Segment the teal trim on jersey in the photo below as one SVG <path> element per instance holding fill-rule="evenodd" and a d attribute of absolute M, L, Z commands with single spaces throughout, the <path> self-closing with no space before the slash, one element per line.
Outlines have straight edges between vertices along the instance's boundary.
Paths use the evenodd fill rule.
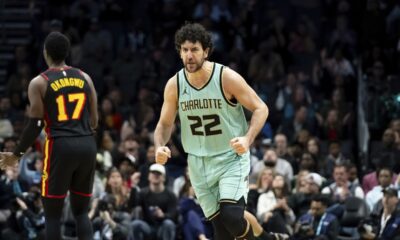
<path fill-rule="evenodd" d="M 177 73 L 178 89 L 178 110 L 181 126 L 181 136 L 183 146 L 186 152 L 198 156 L 214 156 L 232 150 L 229 143 L 232 138 L 246 135 L 248 127 L 242 107 L 239 103 L 233 104 L 224 96 L 221 81 L 223 65 L 214 62 L 213 71 L 207 83 L 199 89 L 192 86 L 186 77 L 183 69 Z"/>

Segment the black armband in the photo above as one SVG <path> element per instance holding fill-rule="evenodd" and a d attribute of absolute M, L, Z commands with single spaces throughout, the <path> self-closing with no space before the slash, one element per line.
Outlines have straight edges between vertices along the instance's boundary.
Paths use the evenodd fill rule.
<path fill-rule="evenodd" d="M 21 135 L 19 143 L 13 153 L 16 156 L 21 157 L 25 152 L 33 143 L 40 133 L 44 125 L 42 119 L 36 118 L 29 118 L 27 123 Z"/>

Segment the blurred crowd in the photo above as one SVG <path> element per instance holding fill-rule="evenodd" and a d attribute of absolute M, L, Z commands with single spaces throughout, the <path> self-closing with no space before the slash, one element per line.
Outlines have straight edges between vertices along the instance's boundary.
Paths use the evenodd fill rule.
<path fill-rule="evenodd" d="M 203 239 L 212 239 L 212 231 L 197 203 L 186 172 L 186 156 L 180 143 L 178 122 L 169 144 L 173 155 L 165 167 L 154 163 L 154 148 L 152 136 L 161 107 L 164 85 L 182 66 L 174 45 L 174 32 L 187 20 L 201 23 L 211 32 L 215 49 L 209 60 L 219 62 L 239 72 L 269 106 L 270 116 L 251 149 L 252 167 L 249 180 L 248 210 L 256 216 L 266 231 L 288 233 L 295 239 L 337 239 L 341 236 L 357 239 L 393 239 L 400 236 L 400 175 L 400 2 L 393 0 L 213 0 L 152 0 L 140 1 L 118 0 L 47 0 L 43 9 L 32 18 L 32 43 L 16 47 L 14 60 L 8 64 L 6 94 L 0 97 L 0 135 L 3 151 L 14 151 L 25 120 L 27 101 L 27 85 L 31 79 L 46 68 L 41 54 L 44 38 L 50 31 L 61 31 L 70 38 L 72 48 L 67 63 L 88 73 L 92 78 L 98 93 L 100 122 L 96 135 L 98 145 L 97 168 L 90 215 L 95 232 L 95 239 Z M 40 198 L 43 134 L 28 153 L 24 155 L 17 167 L 0 173 L 0 239 L 42 239 L 44 220 Z M 369 153 L 360 160 L 357 135 L 360 122 L 365 120 L 369 128 Z M 74 223 L 67 203 L 63 223 L 63 233 L 66 238 L 74 239 Z M 359 103 L 360 81 L 365 87 L 363 104 Z M 359 119 L 360 108 L 366 112 L 365 119 Z"/>

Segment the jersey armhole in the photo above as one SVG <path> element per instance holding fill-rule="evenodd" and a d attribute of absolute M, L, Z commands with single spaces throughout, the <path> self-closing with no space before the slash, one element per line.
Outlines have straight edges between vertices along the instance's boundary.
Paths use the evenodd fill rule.
<path fill-rule="evenodd" d="M 226 67 L 221 65 L 220 72 L 220 77 L 219 75 L 220 82 L 219 80 L 220 84 L 220 87 L 221 93 L 224 99 L 227 103 L 229 105 L 233 107 L 236 107 L 237 105 L 238 104 L 231 101 L 228 99 L 227 98 L 225 94 L 222 81 L 223 81 L 222 75 L 223 73 L 223 69 Z"/>

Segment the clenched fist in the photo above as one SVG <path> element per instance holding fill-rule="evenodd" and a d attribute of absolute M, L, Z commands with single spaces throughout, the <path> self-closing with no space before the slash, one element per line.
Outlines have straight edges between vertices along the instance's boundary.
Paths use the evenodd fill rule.
<path fill-rule="evenodd" d="M 249 142 L 247 137 L 234 137 L 230 142 L 230 144 L 231 146 L 238 155 L 241 155 L 245 153 L 249 150 Z"/>
<path fill-rule="evenodd" d="M 156 149 L 156 152 L 155 157 L 156 163 L 163 164 L 165 164 L 171 156 L 171 152 L 169 148 L 166 146 L 161 146 Z"/>

